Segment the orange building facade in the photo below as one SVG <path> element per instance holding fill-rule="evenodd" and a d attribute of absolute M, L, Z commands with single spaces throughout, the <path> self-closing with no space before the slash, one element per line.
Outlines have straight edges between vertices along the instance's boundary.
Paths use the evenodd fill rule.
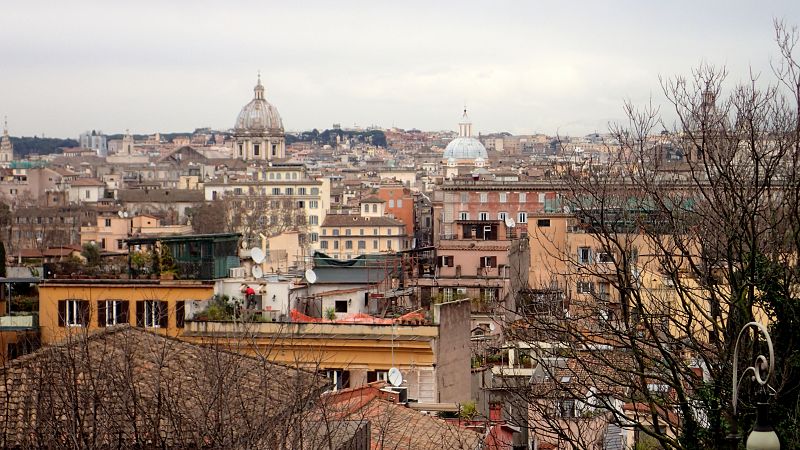
<path fill-rule="evenodd" d="M 211 299 L 214 293 L 214 283 L 193 281 L 141 280 L 85 280 L 48 280 L 40 285 L 39 321 L 42 345 L 57 342 L 76 332 L 97 330 L 109 326 L 125 323 L 171 336 L 182 335 L 187 309 L 191 308 L 193 302 Z"/>
<path fill-rule="evenodd" d="M 395 218 L 403 222 L 405 226 L 406 236 L 414 236 L 414 225 L 415 221 L 414 210 L 414 198 L 410 190 L 399 183 L 382 184 L 378 190 L 377 197 L 385 202 L 385 213 L 390 214 Z"/>

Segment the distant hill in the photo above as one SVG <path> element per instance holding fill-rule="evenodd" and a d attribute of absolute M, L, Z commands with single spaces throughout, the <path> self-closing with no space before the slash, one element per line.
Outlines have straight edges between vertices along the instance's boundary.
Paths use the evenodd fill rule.
<path fill-rule="evenodd" d="M 37 155 L 46 155 L 60 152 L 60 148 L 65 147 L 76 147 L 80 144 L 76 140 L 72 139 L 49 138 L 29 137 L 10 137 L 14 148 L 15 157 L 19 159 L 25 158 L 32 154 Z"/>
<path fill-rule="evenodd" d="M 339 136 L 341 141 L 349 138 L 357 143 L 364 143 L 386 148 L 386 138 L 384 132 L 379 130 L 361 131 L 334 129 L 327 129 L 321 132 L 316 129 L 303 132 L 296 134 L 286 134 L 286 141 L 287 145 L 297 142 L 310 142 L 322 145 L 328 144 L 332 145 L 336 145 L 336 137 Z"/>

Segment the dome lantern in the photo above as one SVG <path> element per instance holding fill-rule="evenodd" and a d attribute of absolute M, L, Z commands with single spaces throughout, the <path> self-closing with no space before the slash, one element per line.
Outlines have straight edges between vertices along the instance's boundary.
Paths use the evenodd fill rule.
<path fill-rule="evenodd" d="M 471 129 L 472 125 L 470 120 L 468 116 L 466 107 L 465 105 L 463 112 L 461 120 L 459 124 L 459 137 L 471 137 Z"/>
<path fill-rule="evenodd" d="M 447 145 L 443 156 L 443 160 L 448 162 L 448 165 L 451 165 L 450 161 L 455 161 L 460 165 L 466 164 L 473 165 L 480 160 L 485 162 L 488 158 L 488 154 L 483 144 L 477 139 L 471 136 L 472 132 L 472 124 L 470 120 L 465 106 L 459 125 L 459 136 L 454 139 Z"/>

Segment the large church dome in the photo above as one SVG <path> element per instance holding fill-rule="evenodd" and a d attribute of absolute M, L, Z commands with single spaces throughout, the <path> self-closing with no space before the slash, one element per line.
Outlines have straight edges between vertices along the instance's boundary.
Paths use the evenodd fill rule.
<path fill-rule="evenodd" d="M 459 124 L 459 136 L 452 140 L 446 147 L 443 157 L 444 160 L 468 161 L 473 162 L 480 158 L 484 160 L 488 159 L 488 154 L 483 144 L 478 139 L 471 137 L 471 123 L 465 109 Z"/>
<path fill-rule="evenodd" d="M 261 133 L 271 131 L 283 133 L 284 129 L 281 118 L 276 108 L 264 99 L 264 88 L 259 77 L 258 82 L 254 89 L 255 96 L 250 102 L 243 107 L 237 118 L 235 126 L 235 130 L 242 132 L 254 132 Z"/>
<path fill-rule="evenodd" d="M 453 158 L 457 160 L 475 160 L 478 158 L 487 159 L 488 157 L 487 151 L 482 143 L 473 137 L 457 137 L 450 142 L 446 147 L 443 158 L 448 159 Z"/>

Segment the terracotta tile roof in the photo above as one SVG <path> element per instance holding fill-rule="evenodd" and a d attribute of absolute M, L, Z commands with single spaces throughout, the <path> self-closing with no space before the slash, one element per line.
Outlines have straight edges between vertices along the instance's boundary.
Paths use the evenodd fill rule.
<path fill-rule="evenodd" d="M 262 359 L 248 357 L 209 347 L 202 347 L 125 325 L 90 334 L 79 331 L 63 342 L 13 360 L 0 370 L 0 404 L 7 405 L 0 410 L 0 448 L 56 448 L 69 446 L 75 442 L 90 442 L 94 448 L 198 448 L 210 445 L 216 448 L 277 448 L 299 407 L 318 395 L 321 384 L 310 380 L 311 374 L 270 363 Z M 293 386 L 306 386 L 303 392 Z"/>
<path fill-rule="evenodd" d="M 82 252 L 80 246 L 65 246 L 61 247 L 54 247 L 48 248 L 43 251 L 43 256 L 52 257 L 68 256 L 75 252 Z"/>
<path fill-rule="evenodd" d="M 371 196 L 361 200 L 361 203 L 385 203 L 385 201 L 375 196 Z"/>
<path fill-rule="evenodd" d="M 20 258 L 18 257 L 27 258 L 41 258 L 43 255 L 41 250 L 35 249 L 30 249 L 26 248 L 24 249 L 20 249 L 15 253 L 13 255 L 14 258 Z"/>
<path fill-rule="evenodd" d="M 362 424 L 369 423 L 372 449 L 410 450 L 475 449 L 483 448 L 481 435 L 477 432 L 460 427 L 433 416 L 427 415 L 386 399 L 387 395 L 381 389 L 387 387 L 387 383 L 379 382 L 357 388 L 347 389 L 333 393 L 326 399 L 327 414 L 351 425 L 355 422 Z M 304 448 L 324 448 L 326 443 L 318 441 Z M 318 433 L 314 438 L 320 438 Z"/>
<path fill-rule="evenodd" d="M 126 189 L 118 191 L 118 200 L 123 203 L 127 202 L 140 203 L 154 202 L 161 203 L 188 202 L 195 203 L 204 201 L 204 192 L 200 190 L 174 189 Z"/>

